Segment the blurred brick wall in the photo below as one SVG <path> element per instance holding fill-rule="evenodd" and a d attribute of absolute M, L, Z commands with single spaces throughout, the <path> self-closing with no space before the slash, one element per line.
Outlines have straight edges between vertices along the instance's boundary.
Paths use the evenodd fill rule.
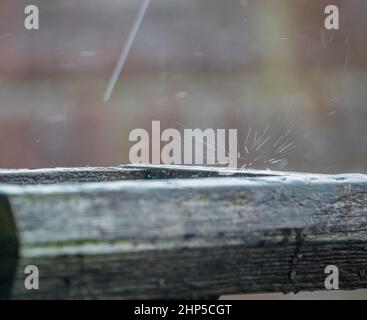
<path fill-rule="evenodd" d="M 103 93 L 139 6 L 137 1 L 61 0 L 33 0 L 41 11 L 40 31 L 24 31 L 24 8 L 28 1 L 2 0 L 0 7 L 0 167 L 39 167 L 44 166 L 114 164 L 128 162 L 128 132 L 137 127 L 149 128 L 152 120 L 161 120 L 165 127 L 184 128 L 238 128 L 244 141 L 250 127 L 260 133 L 271 123 L 269 134 L 276 138 L 294 122 L 294 128 L 290 136 L 296 147 L 279 169 L 318 171 L 366 171 L 365 159 L 367 155 L 366 111 L 367 87 L 366 83 L 367 43 L 365 32 L 367 21 L 367 4 L 364 0 L 336 1 L 340 8 L 342 29 L 338 31 L 323 31 L 323 9 L 329 2 L 325 0 L 240 1 L 202 0 L 172 1 L 157 0 L 152 2 L 111 100 L 107 105 L 102 102 Z M 263 161 L 253 161 L 260 155 L 254 154 L 242 162 L 253 162 L 256 168 L 265 168 L 269 165 Z M 261 156 L 269 159 L 274 151 L 270 147 Z"/>

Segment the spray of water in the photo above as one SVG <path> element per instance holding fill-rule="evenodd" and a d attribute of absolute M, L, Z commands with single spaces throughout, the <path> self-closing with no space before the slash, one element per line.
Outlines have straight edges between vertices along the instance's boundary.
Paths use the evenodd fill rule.
<path fill-rule="evenodd" d="M 246 153 L 246 157 L 242 159 L 246 162 L 241 168 L 250 168 L 257 163 L 260 164 L 261 162 L 267 166 L 277 165 L 286 159 L 289 154 L 296 146 L 292 141 L 290 136 L 295 126 L 295 123 L 290 123 L 278 137 L 266 134 L 269 132 L 270 124 L 267 125 L 262 134 L 250 127 L 244 144 L 244 149 Z"/>

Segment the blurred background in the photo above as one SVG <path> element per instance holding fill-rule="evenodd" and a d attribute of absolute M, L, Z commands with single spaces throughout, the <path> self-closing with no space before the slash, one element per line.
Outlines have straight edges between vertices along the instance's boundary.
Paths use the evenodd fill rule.
<path fill-rule="evenodd" d="M 324 27 L 324 10 L 330 0 L 226 0 L 152 0 L 110 101 L 103 103 L 103 94 L 142 2 L 137 0 L 38 0 L 27 1 L 0 0 L 0 168 L 102 165 L 115 165 L 129 162 L 129 132 L 136 128 L 151 129 L 151 120 L 160 120 L 163 128 L 203 128 L 238 128 L 240 143 L 264 135 L 268 140 L 260 150 L 252 149 L 242 157 L 239 165 L 251 168 L 321 172 L 365 172 L 367 168 L 367 36 L 367 2 L 363 0 L 331 1 L 340 8 L 340 30 L 327 31 Z M 40 11 L 40 30 L 24 30 L 24 7 L 29 4 L 37 5 Z M 285 136 L 289 147 L 279 151 L 278 139 Z"/>
<path fill-rule="evenodd" d="M 248 168 L 319 172 L 367 172 L 367 0 L 261 0 L 152 0 L 110 101 L 103 103 L 103 95 L 141 4 L 141 0 L 0 0 L 0 168 L 115 165 L 129 163 L 129 132 L 137 127 L 150 130 L 152 120 L 159 120 L 163 128 L 228 128 L 238 129 L 240 144 L 249 139 L 249 150 L 238 164 Z M 340 10 L 340 30 L 327 31 L 324 27 L 324 8 L 330 4 L 337 4 Z M 40 11 L 40 30 L 27 31 L 24 27 L 24 7 L 29 4 L 37 5 Z M 268 140 L 259 150 L 250 143 L 260 136 Z M 355 295 L 366 297 L 366 291 L 360 291 Z M 288 143 L 280 148 L 279 138 Z"/>

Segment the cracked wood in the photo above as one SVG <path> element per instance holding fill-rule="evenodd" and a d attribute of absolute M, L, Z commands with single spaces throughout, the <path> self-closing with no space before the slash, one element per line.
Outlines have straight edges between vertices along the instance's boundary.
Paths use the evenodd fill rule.
<path fill-rule="evenodd" d="M 194 298 L 218 296 L 224 294 L 266 292 L 285 292 L 324 289 L 325 265 L 334 264 L 340 268 L 340 289 L 367 288 L 367 176 L 361 174 L 325 175 L 260 171 L 241 171 L 207 168 L 192 168 L 173 166 L 123 166 L 113 168 L 89 168 L 30 170 L 0 170 L 0 255 L 1 259 L 0 292 L 1 297 L 34 299 L 49 298 L 63 299 L 84 298 Z M 40 290 L 30 291 L 24 289 L 24 267 L 30 264 L 38 265 L 40 272 Z"/>

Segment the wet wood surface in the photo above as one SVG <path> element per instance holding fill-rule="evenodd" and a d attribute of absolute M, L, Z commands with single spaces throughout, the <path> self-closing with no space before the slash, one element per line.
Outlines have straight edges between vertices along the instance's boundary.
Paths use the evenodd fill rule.
<path fill-rule="evenodd" d="M 214 297 L 224 294 L 272 292 L 289 292 L 323 290 L 325 277 L 324 270 L 327 265 L 338 265 L 340 272 L 340 289 L 367 288 L 367 176 L 360 174 L 326 175 L 264 171 L 248 171 L 170 166 L 122 166 L 110 168 L 85 168 L 26 170 L 0 170 L 0 294 L 2 298 L 23 299 L 53 299 L 190 298 Z M 24 285 L 26 265 L 37 265 L 40 273 L 39 290 L 26 290 Z"/>

